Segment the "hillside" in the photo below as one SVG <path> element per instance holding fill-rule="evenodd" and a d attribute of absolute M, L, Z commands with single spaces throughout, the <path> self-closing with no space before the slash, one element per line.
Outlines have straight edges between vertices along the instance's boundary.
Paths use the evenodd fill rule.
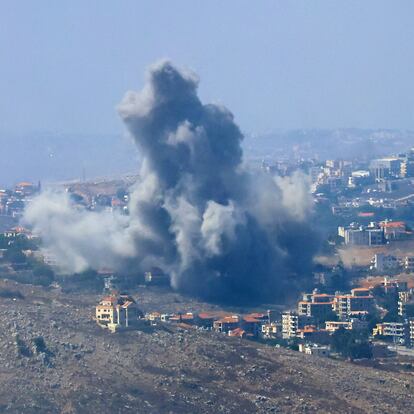
<path fill-rule="evenodd" d="M 1 280 L 0 285 L 0 412 L 11 413 L 218 413 L 277 413 L 375 413 L 412 412 L 414 408 L 414 373 L 412 369 L 404 373 L 387 371 L 334 360 L 308 356 L 293 351 L 278 349 L 248 341 L 168 325 L 131 332 L 110 334 L 99 328 L 91 318 L 97 295 L 66 294 L 57 289 L 44 290 L 36 287 Z M 184 306 L 210 308 L 208 304 L 186 303 L 186 299 L 174 294 L 148 293 L 143 289 L 133 293 L 145 310 Z"/>

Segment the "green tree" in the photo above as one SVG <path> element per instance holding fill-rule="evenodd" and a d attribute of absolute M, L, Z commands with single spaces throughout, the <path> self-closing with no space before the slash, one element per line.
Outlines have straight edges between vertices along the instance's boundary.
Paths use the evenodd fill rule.
<path fill-rule="evenodd" d="M 372 352 L 371 347 L 367 339 L 367 332 L 359 331 L 347 330 L 340 328 L 332 335 L 331 340 L 331 345 L 332 349 L 340 354 L 345 357 L 354 359 L 365 358 L 372 358 Z"/>

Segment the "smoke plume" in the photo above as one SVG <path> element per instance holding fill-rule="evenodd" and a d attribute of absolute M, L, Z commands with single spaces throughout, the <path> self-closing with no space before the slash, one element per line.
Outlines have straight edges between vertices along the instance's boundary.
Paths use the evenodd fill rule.
<path fill-rule="evenodd" d="M 139 181 L 131 190 L 128 216 L 105 212 L 92 212 L 74 207 L 66 194 L 43 193 L 32 202 L 25 214 L 25 222 L 41 235 L 44 245 L 55 255 L 62 270 L 66 272 L 77 272 L 90 268 L 113 267 L 121 272 L 140 275 L 152 266 L 160 267 L 171 276 L 171 283 L 175 289 L 211 300 L 238 303 L 250 303 L 275 299 L 284 295 L 285 291 L 301 282 L 309 270 L 314 252 L 315 239 L 306 222 L 312 207 L 306 180 L 300 173 L 284 178 L 274 178 L 269 175 L 250 172 L 243 164 L 241 144 L 243 137 L 230 111 L 222 106 L 202 103 L 197 94 L 198 79 L 194 73 L 176 67 L 167 60 L 150 66 L 144 88 L 139 92 L 128 92 L 118 107 L 119 113 L 135 141 L 142 156 Z"/>

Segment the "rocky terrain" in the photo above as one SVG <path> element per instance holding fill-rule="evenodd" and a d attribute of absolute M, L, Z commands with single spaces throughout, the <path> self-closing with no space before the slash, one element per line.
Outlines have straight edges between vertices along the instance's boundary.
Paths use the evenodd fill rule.
<path fill-rule="evenodd" d="M 0 280 L 0 413 L 254 413 L 408 413 L 414 411 L 414 370 L 394 371 L 356 365 L 348 362 L 303 355 L 297 352 L 206 332 L 169 325 L 146 327 L 138 331 L 111 334 L 98 327 L 92 319 L 93 309 L 99 295 L 85 294 L 65 294 L 59 289 L 46 289 Z M 207 304 L 186 303 L 179 295 L 142 289 L 134 293 L 144 310 L 158 310 L 183 306 L 209 308 Z"/>

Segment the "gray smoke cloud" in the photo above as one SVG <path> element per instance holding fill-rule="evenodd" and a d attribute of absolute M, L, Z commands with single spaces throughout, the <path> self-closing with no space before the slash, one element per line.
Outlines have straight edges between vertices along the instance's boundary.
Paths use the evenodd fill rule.
<path fill-rule="evenodd" d="M 244 165 L 241 144 L 243 137 L 230 111 L 222 106 L 202 103 L 197 95 L 198 79 L 194 73 L 176 67 L 167 60 L 150 66 L 146 83 L 141 92 L 128 92 L 118 107 L 118 111 L 135 141 L 142 156 L 139 181 L 131 190 L 128 216 L 105 212 L 93 212 L 74 208 L 67 194 L 45 192 L 32 201 L 25 214 L 24 221 L 42 236 L 45 247 L 53 253 L 64 272 L 77 272 L 90 268 L 112 267 L 120 271 L 139 275 L 153 265 L 159 267 L 171 275 L 172 285 L 175 289 L 211 300 L 238 303 L 248 303 L 270 300 L 280 297 L 289 289 L 302 282 L 309 271 L 316 246 L 316 239 L 307 222 L 312 206 L 307 179 L 299 173 L 283 178 L 250 172 Z"/>

